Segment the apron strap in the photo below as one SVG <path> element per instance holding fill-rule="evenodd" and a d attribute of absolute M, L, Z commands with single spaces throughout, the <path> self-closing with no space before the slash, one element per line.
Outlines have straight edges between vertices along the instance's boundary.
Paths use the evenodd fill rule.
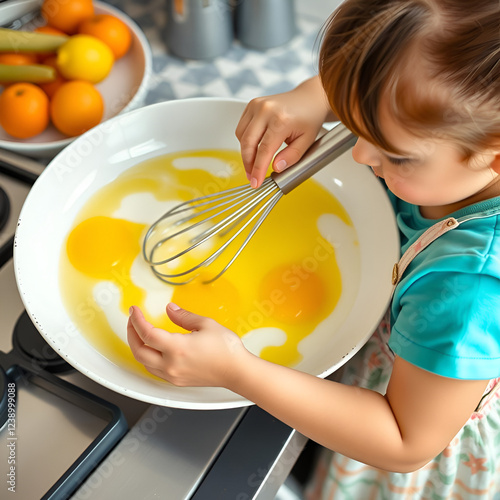
<path fill-rule="evenodd" d="M 458 226 L 460 223 L 455 218 L 450 217 L 433 225 L 424 232 L 405 252 L 398 263 L 394 264 L 392 275 L 392 283 L 394 288 L 398 284 L 404 272 L 413 259 L 424 249 L 442 235 Z"/>
<path fill-rule="evenodd" d="M 438 222 L 426 230 L 404 253 L 399 262 L 394 265 L 392 273 L 392 282 L 393 288 L 392 293 L 394 293 L 395 288 L 401 279 L 406 269 L 413 259 L 423 250 L 440 236 L 457 227 L 464 222 L 475 219 L 480 219 L 500 215 L 500 209 L 499 207 L 472 215 L 462 217 L 458 219 L 451 217 Z"/>

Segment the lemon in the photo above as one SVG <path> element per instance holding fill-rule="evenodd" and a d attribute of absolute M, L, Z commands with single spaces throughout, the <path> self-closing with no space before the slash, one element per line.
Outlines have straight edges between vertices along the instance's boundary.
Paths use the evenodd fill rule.
<path fill-rule="evenodd" d="M 60 47 L 57 54 L 57 65 L 59 70 L 63 77 L 70 80 L 84 80 L 93 83 L 97 83 L 103 80 L 108 75 L 112 68 L 114 61 L 114 57 L 112 51 L 107 45 L 95 37 L 88 35 L 79 34 L 73 36 Z"/>

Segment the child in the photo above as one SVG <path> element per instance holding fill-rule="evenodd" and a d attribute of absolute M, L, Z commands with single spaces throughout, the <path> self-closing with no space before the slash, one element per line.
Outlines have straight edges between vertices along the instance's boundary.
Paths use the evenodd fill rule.
<path fill-rule="evenodd" d="M 329 469 L 323 469 L 325 498 L 491 498 L 500 491 L 500 404 L 498 397 L 500 370 L 500 3 L 495 0 L 345 0 L 326 25 L 320 56 L 319 75 L 285 94 L 256 99 L 248 104 L 236 130 L 248 179 L 254 188 L 260 185 L 270 162 L 283 141 L 289 145 L 272 160 L 275 171 L 295 163 L 314 139 L 323 122 L 337 117 L 359 137 L 352 154 L 355 160 L 370 167 L 386 183 L 400 229 L 402 258 L 390 311 L 390 326 L 384 322 L 369 342 L 347 366 L 343 383 L 325 380 L 264 361 L 248 352 L 235 334 L 213 321 L 169 304 L 166 312 L 179 327 L 192 332 L 187 335 L 162 331 L 147 323 L 138 307 L 132 307 L 127 336 L 135 357 L 153 373 L 177 385 L 225 387 L 247 398 L 334 453 Z"/>

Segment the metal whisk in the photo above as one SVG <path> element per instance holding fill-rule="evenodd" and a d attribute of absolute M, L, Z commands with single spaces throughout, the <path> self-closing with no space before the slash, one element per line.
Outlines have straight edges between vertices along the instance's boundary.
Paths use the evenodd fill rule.
<path fill-rule="evenodd" d="M 272 173 L 259 188 L 254 189 L 249 186 L 241 186 L 198 198 L 179 204 L 167 212 L 150 226 L 143 243 L 143 256 L 158 278 L 172 285 L 180 285 L 188 283 L 200 275 L 204 283 L 209 283 L 219 278 L 231 265 L 240 254 L 282 196 L 288 193 L 354 145 L 356 138 L 348 129 L 339 124 L 314 142 L 306 152 L 298 163 L 281 173 Z"/>

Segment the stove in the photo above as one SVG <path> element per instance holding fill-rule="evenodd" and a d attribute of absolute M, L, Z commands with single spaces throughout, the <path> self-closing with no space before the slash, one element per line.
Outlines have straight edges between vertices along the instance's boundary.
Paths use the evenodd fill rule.
<path fill-rule="evenodd" d="M 151 405 L 114 393 L 77 372 L 46 344 L 29 318 L 17 291 L 12 256 L 15 229 L 22 205 L 32 185 L 45 167 L 43 163 L 0 150 L 0 477 L 0 498 L 8 498 L 7 493 L 15 493 L 22 499 L 119 499 L 167 498 L 171 500 L 273 499 L 305 445 L 306 438 L 257 407 L 208 411 L 175 409 Z"/>

